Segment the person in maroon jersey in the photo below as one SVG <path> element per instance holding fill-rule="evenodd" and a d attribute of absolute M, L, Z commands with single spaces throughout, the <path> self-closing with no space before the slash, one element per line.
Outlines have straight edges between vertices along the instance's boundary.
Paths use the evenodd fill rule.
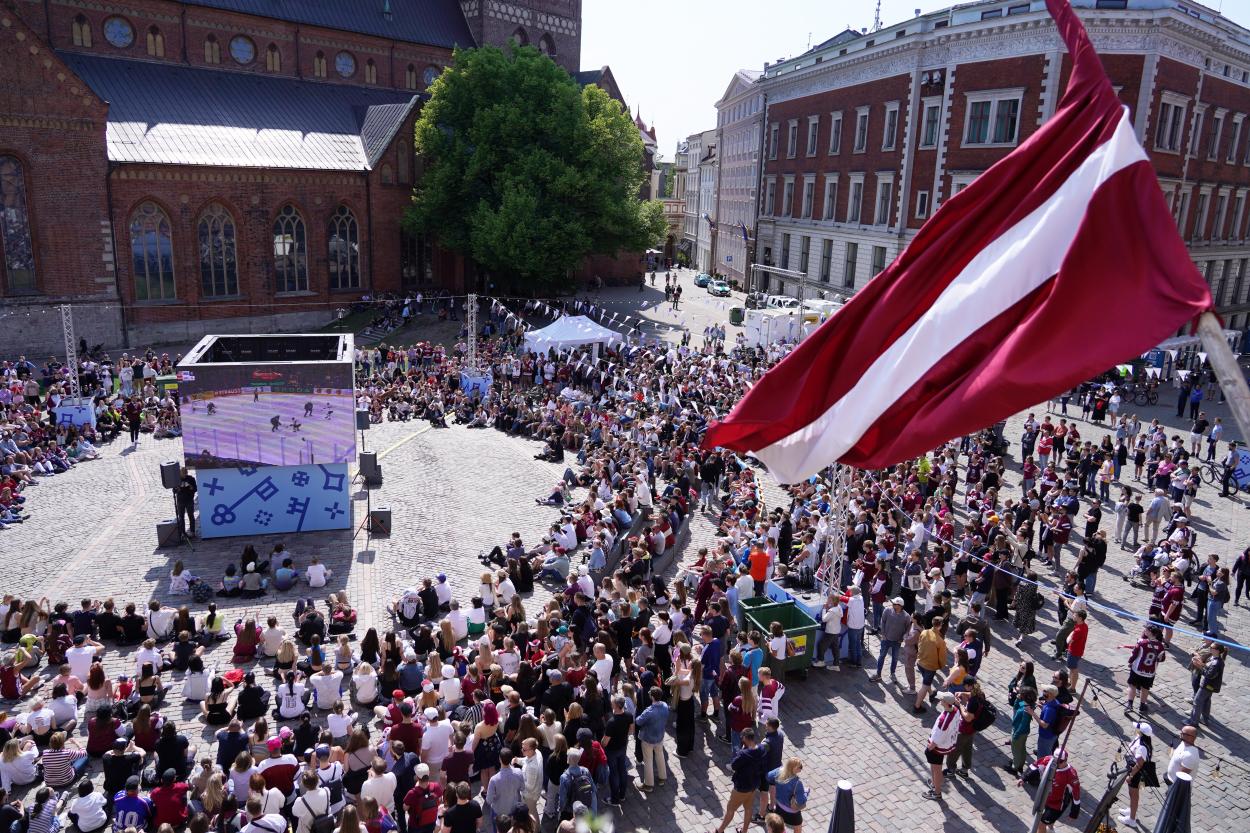
<path fill-rule="evenodd" d="M 1053 833 L 1055 821 L 1062 815 L 1064 808 L 1068 806 L 1069 818 L 1076 819 L 1080 814 L 1081 788 L 1078 772 L 1068 762 L 1066 748 L 1060 748 L 1053 755 L 1056 767 L 1044 804 L 1041 817 L 1042 829 L 1046 833 Z M 1051 761 L 1052 756 L 1044 756 L 1031 765 L 1017 782 L 1017 786 L 1023 786 L 1024 782 L 1036 783 Z"/>
<path fill-rule="evenodd" d="M 1140 690 L 1140 705 L 1139 712 L 1144 715 L 1148 712 L 1147 699 L 1157 671 L 1158 665 L 1166 655 L 1166 649 L 1161 628 L 1155 625 L 1149 625 L 1133 649 L 1129 662 L 1127 711 L 1132 711 L 1135 698 Z"/>

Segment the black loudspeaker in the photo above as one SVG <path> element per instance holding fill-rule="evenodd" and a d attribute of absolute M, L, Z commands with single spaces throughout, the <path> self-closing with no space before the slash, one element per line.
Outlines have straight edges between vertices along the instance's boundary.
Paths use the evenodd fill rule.
<path fill-rule="evenodd" d="M 369 412 L 365 409 L 358 409 L 355 411 L 356 421 L 356 430 L 361 431 L 368 430 L 370 427 Z"/>
<path fill-rule="evenodd" d="M 380 469 L 377 462 L 377 456 L 376 452 L 368 452 L 366 451 L 359 454 L 359 472 L 367 479 L 380 475 Z"/>
<path fill-rule="evenodd" d="M 171 519 L 157 523 L 158 548 L 164 548 L 177 546 L 181 540 L 181 536 L 177 520 Z"/>
<path fill-rule="evenodd" d="M 178 462 L 172 461 L 162 463 L 160 467 L 162 487 L 168 489 L 175 489 L 180 485 L 181 477 L 181 466 Z"/>
<path fill-rule="evenodd" d="M 371 510 L 369 516 L 369 524 L 368 529 L 371 534 L 389 536 L 391 533 L 391 527 L 392 519 L 390 507 L 379 507 Z"/>

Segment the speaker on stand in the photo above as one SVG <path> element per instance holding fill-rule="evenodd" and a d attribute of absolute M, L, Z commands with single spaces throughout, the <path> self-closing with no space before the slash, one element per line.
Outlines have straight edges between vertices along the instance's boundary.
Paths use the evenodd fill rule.
<path fill-rule="evenodd" d="M 183 543 L 190 543 L 190 539 L 182 533 L 177 491 L 181 484 L 183 467 L 178 461 L 168 461 L 160 464 L 160 473 L 162 487 L 170 490 L 175 510 L 173 519 L 164 521 L 157 524 L 158 547 L 162 548 L 176 546 Z M 194 506 L 191 507 L 192 522 L 194 522 Z"/>

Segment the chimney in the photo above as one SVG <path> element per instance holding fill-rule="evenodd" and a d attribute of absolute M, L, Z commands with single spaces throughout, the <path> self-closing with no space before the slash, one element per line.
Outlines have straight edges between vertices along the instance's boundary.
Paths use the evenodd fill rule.
<path fill-rule="evenodd" d="M 391 20 L 393 16 L 391 8 L 390 0 L 383 0 L 382 16 L 386 19 Z"/>

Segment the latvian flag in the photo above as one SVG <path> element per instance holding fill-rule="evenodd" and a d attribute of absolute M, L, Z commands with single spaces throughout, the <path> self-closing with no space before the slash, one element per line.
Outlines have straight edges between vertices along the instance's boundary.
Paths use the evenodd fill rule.
<path fill-rule="evenodd" d="M 1082 26 L 1066 0 L 1046 0 L 1073 61 L 1073 72 L 1055 115 L 1018 148 L 945 203 L 897 259 L 756 384 L 725 419 L 709 428 L 703 445 L 756 454 L 782 483 L 797 482 L 836 461 L 868 469 L 896 464 L 1043 401 L 1155 345 L 1211 306 L 1211 296 L 1177 233 L 1152 168 Z"/>

